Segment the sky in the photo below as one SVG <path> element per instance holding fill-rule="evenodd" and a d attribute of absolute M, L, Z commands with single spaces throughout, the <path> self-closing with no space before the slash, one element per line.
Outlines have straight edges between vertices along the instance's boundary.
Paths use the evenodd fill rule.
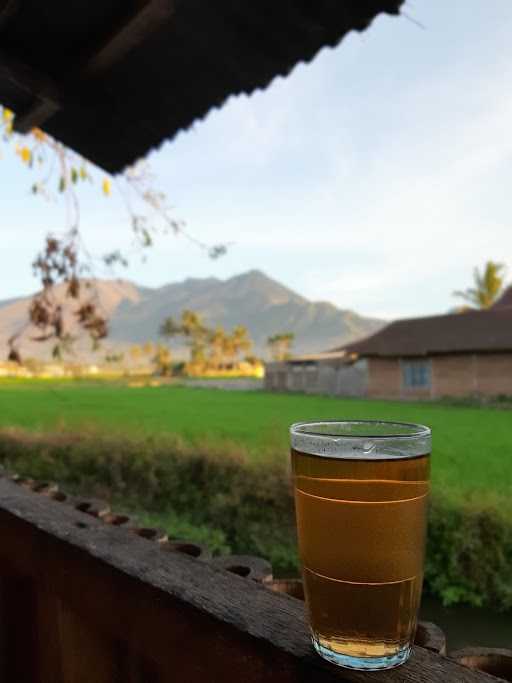
<path fill-rule="evenodd" d="M 451 294 L 470 285 L 473 268 L 490 259 L 506 263 L 512 281 L 512 8 L 509 0 L 407 0 L 400 18 L 381 15 L 364 34 L 350 33 L 336 49 L 323 49 L 310 64 L 297 66 L 287 78 L 277 78 L 267 90 L 229 99 L 226 104 L 148 156 L 156 184 L 166 193 L 176 218 L 184 220 L 191 235 L 207 243 L 231 243 L 227 254 L 214 262 L 188 240 L 170 235 L 159 238 L 145 263 L 134 253 L 128 268 L 118 271 L 119 276 L 152 288 L 193 276 L 227 278 L 253 268 L 261 270 L 311 300 L 325 300 L 367 316 L 389 319 L 446 312 L 458 303 Z M 26 294 L 38 289 L 30 265 L 47 231 L 61 231 L 66 223 L 63 205 L 31 196 L 32 173 L 4 148 L 0 161 L 1 205 L 0 300 Z M 81 193 L 81 226 L 88 249 L 95 255 L 116 248 L 133 253 L 128 217 L 119 198 L 104 198 L 98 186 Z"/>

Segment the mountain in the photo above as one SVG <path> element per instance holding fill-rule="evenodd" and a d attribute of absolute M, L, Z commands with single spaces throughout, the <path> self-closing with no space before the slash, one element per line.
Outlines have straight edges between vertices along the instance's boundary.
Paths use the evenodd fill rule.
<path fill-rule="evenodd" d="M 189 279 L 154 289 L 139 287 L 127 281 L 105 280 L 95 281 L 99 306 L 110 318 L 110 335 L 106 343 L 109 348 L 125 348 L 130 344 L 161 340 L 158 334 L 159 325 L 168 316 L 179 317 L 184 308 L 199 312 L 208 326 L 221 325 L 229 329 L 239 324 L 247 326 L 255 345 L 255 353 L 264 356 L 267 337 L 278 332 L 290 331 L 295 334 L 294 352 L 298 354 L 316 352 L 336 347 L 373 333 L 383 326 L 383 321 L 362 317 L 349 310 L 342 310 L 328 302 L 311 302 L 259 271 L 253 270 L 226 280 L 214 278 Z M 29 298 L 0 302 L 0 345 L 4 345 L 11 334 L 25 324 L 29 302 Z M 20 348 L 25 356 L 43 357 L 49 353 L 49 346 L 30 340 L 31 332 L 25 331 Z M 88 349 L 84 339 L 79 345 L 80 353 Z M 68 314 L 68 326 L 77 325 Z M 180 342 L 173 340 L 172 345 L 176 347 Z M 63 297 L 62 289 L 57 295 Z"/>
<path fill-rule="evenodd" d="M 43 342 L 37 342 L 32 339 L 41 333 L 27 322 L 31 297 L 22 298 L 0 301 L 0 360 L 5 359 L 8 339 L 14 335 L 19 335 L 17 343 L 23 358 L 36 358 L 44 360 L 51 360 L 51 354 L 55 341 Z M 146 290 L 126 281 L 108 280 L 94 280 L 89 283 L 91 287 L 84 286 L 87 282 L 83 283 L 80 300 L 93 298 L 102 314 L 110 318 L 123 302 L 135 302 L 140 300 Z M 78 301 L 66 298 L 64 286 L 57 286 L 54 292 L 54 296 L 57 302 L 63 305 L 65 330 L 78 336 L 78 340 L 73 347 L 73 353 L 77 360 L 90 359 L 95 356 L 91 352 L 91 340 L 81 333 L 72 312 L 78 308 Z"/>

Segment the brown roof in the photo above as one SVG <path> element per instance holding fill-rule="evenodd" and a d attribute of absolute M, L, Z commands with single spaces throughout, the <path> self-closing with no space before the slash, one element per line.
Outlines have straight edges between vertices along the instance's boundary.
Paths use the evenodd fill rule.
<path fill-rule="evenodd" d="M 311 362 L 320 361 L 341 360 L 346 358 L 346 354 L 344 350 L 337 350 L 335 351 L 320 352 L 315 354 L 306 354 L 299 356 L 295 356 L 284 362 L 291 363 Z"/>
<path fill-rule="evenodd" d="M 484 311 L 475 311 L 464 313 L 400 320 L 392 323 L 379 332 L 359 342 L 344 347 L 347 353 L 356 353 L 362 356 L 394 357 L 399 356 L 419 356 L 452 353 L 512 351 L 512 308 L 498 308 Z"/>
<path fill-rule="evenodd" d="M 379 12 L 397 14 L 403 0 L 263 0 L 240 2 L 229 0 L 76 0 L 72 2 L 39 2 L 35 0 L 0 1 L 0 103 L 14 110 L 17 115 L 16 128 L 22 132 L 38 126 L 95 163 L 112 172 L 118 172 L 161 143 L 223 103 L 229 96 L 267 87 L 277 75 L 286 76 L 298 62 L 311 60 L 323 46 L 336 46 L 350 30 L 364 30 Z"/>
<path fill-rule="evenodd" d="M 505 291 L 499 299 L 493 304 L 492 309 L 500 309 L 508 307 L 512 307 L 512 284 Z"/>

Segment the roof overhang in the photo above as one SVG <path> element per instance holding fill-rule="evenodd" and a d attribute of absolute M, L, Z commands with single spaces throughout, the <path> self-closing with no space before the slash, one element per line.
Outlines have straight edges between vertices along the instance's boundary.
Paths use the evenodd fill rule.
<path fill-rule="evenodd" d="M 16 112 L 15 128 L 22 133 L 38 127 L 108 171 L 119 172 L 165 140 L 186 129 L 212 109 L 221 106 L 229 96 L 267 87 L 277 75 L 286 76 L 300 61 L 310 61 L 323 46 L 336 46 L 350 30 L 364 30 L 379 13 L 397 14 L 403 0 L 260 0 L 256 3 L 235 3 L 230 0 L 104 0 L 100 3 L 81 0 L 63 3 L 43 3 L 36 0 L 0 0 L 0 103 Z"/>

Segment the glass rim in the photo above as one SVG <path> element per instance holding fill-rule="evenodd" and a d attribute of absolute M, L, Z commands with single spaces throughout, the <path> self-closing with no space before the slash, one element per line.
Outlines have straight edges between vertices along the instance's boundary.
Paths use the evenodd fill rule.
<path fill-rule="evenodd" d="M 406 459 L 425 455 L 431 453 L 431 429 L 423 425 L 405 422 L 380 420 L 356 419 L 328 419 L 297 422 L 291 425 L 290 430 L 291 447 L 296 452 L 323 457 L 341 459 L 369 460 Z M 360 433 L 350 431 L 350 427 L 363 427 Z M 379 434 L 378 426 L 388 431 Z M 337 434 L 334 425 L 341 427 Z M 332 431 L 328 431 L 329 425 L 333 425 Z M 343 426 L 348 428 L 343 434 Z"/>
<path fill-rule="evenodd" d="M 422 424 L 399 421 L 370 419 L 319 419 L 296 422 L 289 427 L 290 435 L 312 436 L 310 437 L 325 439 L 345 439 L 349 440 L 360 439 L 411 439 L 431 436 L 431 428 Z M 331 434 L 314 431 L 305 431 L 298 428 L 319 425 L 330 425 L 328 424 L 347 425 L 386 425 L 400 427 L 414 428 L 414 430 L 407 433 L 395 433 L 391 432 L 384 434 L 365 433 L 363 434 Z"/>

